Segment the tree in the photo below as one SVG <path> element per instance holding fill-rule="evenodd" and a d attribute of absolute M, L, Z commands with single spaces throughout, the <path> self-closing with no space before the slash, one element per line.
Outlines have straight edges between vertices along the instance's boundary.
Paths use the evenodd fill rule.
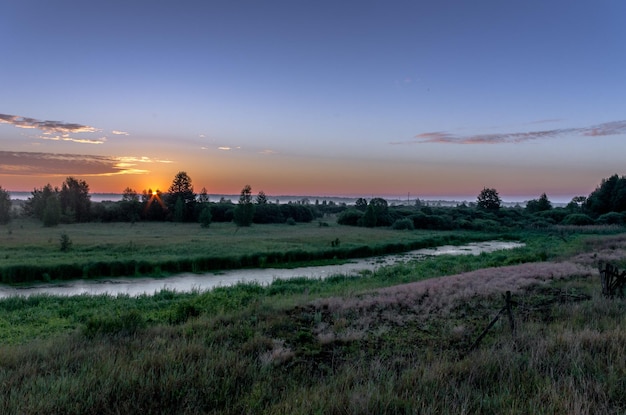
<path fill-rule="evenodd" d="M 610 212 L 619 212 L 626 211 L 626 176 L 619 177 L 616 173 L 607 179 L 603 179 L 599 187 L 592 192 L 587 199 L 584 205 L 585 210 L 594 215 L 601 215 Z"/>
<path fill-rule="evenodd" d="M 382 198 L 378 197 L 370 200 L 368 207 L 368 209 L 372 209 L 375 216 L 375 226 L 388 226 L 392 223 L 391 219 L 389 215 L 388 202 Z"/>
<path fill-rule="evenodd" d="M 526 206 L 526 210 L 531 213 L 535 213 L 545 211 L 552 209 L 551 203 L 544 192 L 539 199 L 535 199 L 528 201 Z"/>
<path fill-rule="evenodd" d="M 46 204 L 43 213 L 42 217 L 43 225 L 46 227 L 53 227 L 58 225 L 60 221 L 61 215 L 61 205 L 57 194 L 53 194 L 52 196 L 46 199 Z"/>
<path fill-rule="evenodd" d="M 362 198 L 358 198 L 355 203 L 355 207 L 356 209 L 364 212 L 367 209 L 368 203 L 366 199 L 361 197 Z"/>
<path fill-rule="evenodd" d="M 375 209 L 375 207 L 370 203 L 367 207 L 363 216 L 362 221 L 363 225 L 366 227 L 375 227 L 377 223 L 377 215 Z"/>
<path fill-rule="evenodd" d="M 182 205 L 182 221 L 189 221 L 193 219 L 193 215 L 196 198 L 193 188 L 191 179 L 185 171 L 180 171 L 175 176 L 166 196 L 166 204 L 170 212 L 173 212 L 176 219 L 181 217 L 176 217 L 176 206 L 180 198 Z"/>
<path fill-rule="evenodd" d="M 11 218 L 10 214 L 11 210 L 11 200 L 9 192 L 5 190 L 0 186 L 0 224 L 7 224 Z"/>
<path fill-rule="evenodd" d="M 258 205 L 262 205 L 267 204 L 268 200 L 266 195 L 263 191 L 259 191 L 259 192 L 256 198 L 256 202 Z"/>
<path fill-rule="evenodd" d="M 174 209 L 174 221 L 177 222 L 183 222 L 185 213 L 185 208 L 184 203 L 181 197 L 179 197 L 176 202 Z"/>
<path fill-rule="evenodd" d="M 120 206 L 122 214 L 122 218 L 129 221 L 133 223 L 138 220 L 139 220 L 141 212 L 141 207 L 140 198 L 138 194 L 133 188 L 128 187 L 124 189 L 122 196 L 122 201 L 120 202 Z"/>
<path fill-rule="evenodd" d="M 234 211 L 234 215 L 233 219 L 236 224 L 241 227 L 246 226 L 250 226 L 252 222 L 254 215 L 254 205 L 252 202 L 251 185 L 245 185 L 240 194 L 239 202 Z"/>
<path fill-rule="evenodd" d="M 69 221 L 84 222 L 89 220 L 91 204 L 88 184 L 83 180 L 78 180 L 72 177 L 67 177 L 63 184 L 59 195 L 60 197 L 61 210 L 62 214 L 66 216 Z"/>
<path fill-rule="evenodd" d="M 200 194 L 198 196 L 198 203 L 202 204 L 203 203 L 208 203 L 209 201 L 209 197 L 207 191 L 207 190 L 204 186 L 201 190 Z"/>
<path fill-rule="evenodd" d="M 499 210 L 501 206 L 501 200 L 497 191 L 493 188 L 483 188 L 477 198 L 477 204 L 478 208 L 486 210 Z"/>
<path fill-rule="evenodd" d="M 28 198 L 28 199 L 24 205 L 23 209 L 26 216 L 34 217 L 43 221 L 44 211 L 46 207 L 47 199 L 53 196 L 57 196 L 59 191 L 57 187 L 53 189 L 51 185 L 47 183 L 47 185 L 40 189 L 35 188 L 31 193 L 32 196 Z"/>
<path fill-rule="evenodd" d="M 158 189 L 154 191 L 151 189 L 147 189 L 149 190 L 144 190 L 141 197 L 143 206 L 142 213 L 144 219 L 151 220 L 164 220 L 166 214 L 167 208 L 164 203 L 162 197 L 162 193 Z"/>
<path fill-rule="evenodd" d="M 566 205 L 566 209 L 575 212 L 582 211 L 582 208 L 585 206 L 587 198 L 586 196 L 576 196 L 572 198 L 572 200 Z"/>

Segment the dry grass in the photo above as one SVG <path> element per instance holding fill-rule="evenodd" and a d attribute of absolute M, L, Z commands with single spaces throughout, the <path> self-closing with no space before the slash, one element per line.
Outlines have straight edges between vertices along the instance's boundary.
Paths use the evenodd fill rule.
<path fill-rule="evenodd" d="M 551 281 L 577 277 L 590 278 L 598 273 L 593 268 L 573 262 L 568 261 L 556 263 L 548 262 L 521 264 L 521 265 L 482 269 L 475 271 L 389 287 L 367 292 L 347 298 L 334 297 L 315 300 L 312 304 L 316 309 L 325 310 L 336 317 L 333 319 L 344 323 L 320 325 L 317 332 L 320 338 L 341 338 L 349 331 L 355 336 L 360 332 L 382 324 L 399 325 L 416 320 L 425 321 L 433 315 L 445 315 L 454 307 L 465 301 L 508 291 L 516 293 L 533 284 L 544 284 Z M 350 326 L 340 316 L 358 314 L 360 318 L 352 319 Z"/>

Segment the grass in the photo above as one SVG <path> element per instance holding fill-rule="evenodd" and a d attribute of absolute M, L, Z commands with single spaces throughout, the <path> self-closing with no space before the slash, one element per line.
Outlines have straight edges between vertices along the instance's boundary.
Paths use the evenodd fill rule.
<path fill-rule="evenodd" d="M 626 235 L 568 235 L 565 239 L 540 234 L 528 239 L 526 248 L 471 257 L 441 257 L 387 268 L 355 278 L 338 276 L 323 280 L 299 279 L 275 282 L 267 288 L 252 284 L 186 294 L 167 292 L 137 298 L 100 296 L 11 298 L 0 301 L 0 413 L 219 413 L 300 414 L 421 413 L 605 414 L 626 412 L 626 330 L 623 325 L 626 300 L 602 298 L 596 268 L 597 261 L 612 258 L 623 264 L 626 253 Z M 503 305 L 502 292 L 512 290 L 517 330 L 513 336 L 505 319 L 495 325 L 477 349 L 468 353 L 469 346 Z"/>
<path fill-rule="evenodd" d="M 183 272 L 197 272 L 220 269 L 275 266 L 294 266 L 308 263 L 337 262 L 350 258 L 377 255 L 445 244 L 493 239 L 494 234 L 474 232 L 401 231 L 338 226 L 334 224 L 322 228 L 318 224 L 278 225 L 257 225 L 247 228 L 237 228 L 233 224 L 217 223 L 206 229 L 197 224 L 163 223 L 94 223 L 63 225 L 53 228 L 44 228 L 37 221 L 18 220 L 0 228 L 0 282 L 15 283 L 36 281 L 117 276 L 154 275 Z M 339 246 L 330 245 L 335 240 L 341 241 Z"/>

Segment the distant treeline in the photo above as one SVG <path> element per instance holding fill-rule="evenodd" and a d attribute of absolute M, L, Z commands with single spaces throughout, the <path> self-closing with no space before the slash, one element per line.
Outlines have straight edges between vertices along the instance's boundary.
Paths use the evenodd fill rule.
<path fill-rule="evenodd" d="M 88 183 L 68 176 L 60 188 L 49 185 L 33 190 L 32 195 L 24 204 L 21 212 L 11 212 L 11 202 L 8 192 L 0 188 L 0 223 L 7 223 L 15 214 L 40 219 L 45 226 L 54 226 L 60 223 L 86 222 L 91 221 L 108 222 L 162 221 L 195 222 L 207 227 L 212 222 L 234 222 L 238 225 L 310 222 L 328 215 L 336 215 L 340 225 L 372 227 L 391 227 L 395 229 L 422 229 L 445 230 L 463 229 L 491 231 L 516 228 L 539 228 L 557 224 L 561 225 L 626 224 L 626 176 L 614 175 L 606 179 L 588 196 L 577 196 L 565 207 L 554 208 L 545 193 L 523 206 L 503 208 L 497 189 L 485 188 L 478 194 L 476 203 L 462 204 L 452 207 L 425 206 L 417 199 L 413 205 L 390 206 L 383 198 L 357 199 L 355 205 L 338 204 L 331 201 L 310 203 L 308 199 L 286 203 L 271 203 L 262 190 L 253 198 L 249 184 L 243 188 L 238 203 L 223 199 L 217 202 L 211 202 L 204 187 L 199 194 L 194 193 L 190 177 L 184 172 L 179 172 L 166 193 L 150 189 L 139 193 L 130 188 L 125 188 L 121 201 L 91 202 Z"/>

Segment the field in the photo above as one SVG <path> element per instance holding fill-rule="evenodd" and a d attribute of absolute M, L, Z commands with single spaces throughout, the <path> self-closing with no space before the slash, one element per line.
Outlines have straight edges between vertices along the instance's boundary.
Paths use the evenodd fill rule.
<path fill-rule="evenodd" d="M 296 279 L 276 282 L 269 286 L 241 285 L 206 292 L 178 293 L 166 291 L 138 298 L 101 296 L 11 298 L 0 301 L 0 412 L 35 414 L 130 413 L 323 414 L 415 413 L 614 414 L 626 412 L 626 330 L 623 326 L 626 300 L 602 297 L 597 270 L 598 261 L 609 261 L 623 269 L 626 264 L 626 234 L 618 228 L 562 228 L 514 235 L 528 244 L 523 248 L 468 257 L 445 256 L 389 267 L 357 277 L 336 276 L 325 280 Z M 381 230 L 354 229 L 355 233 L 339 234 L 342 242 L 376 240 L 385 245 L 395 236 L 406 238 L 434 238 L 438 235 Z M 503 292 L 512 291 L 515 332 L 511 331 L 506 317 L 499 320 L 474 350 L 469 347 L 504 305 Z M 249 236 L 256 230 L 279 240 L 281 229 L 252 227 Z M 77 234 L 70 237 L 77 246 L 90 242 Z M 310 233 L 344 230 L 309 227 Z M 219 237 L 238 238 L 233 229 Z M 318 238 L 320 245 L 328 237 L 322 233 Z"/>
<path fill-rule="evenodd" d="M 40 222 L 22 219 L 0 228 L 0 281 L 7 283 L 74 278 L 89 278 L 107 276 L 160 275 L 164 273 L 195 272 L 219 269 L 272 266 L 289 266 L 316 261 L 340 261 L 348 258 L 369 256 L 453 243 L 457 244 L 494 238 L 494 234 L 471 232 L 400 231 L 340 226 L 332 223 L 325 223 L 323 227 L 318 223 L 291 225 L 255 225 L 251 227 L 238 228 L 231 223 L 216 223 L 205 229 L 198 225 L 167 222 L 115 223 L 82 223 L 48 228 L 42 227 Z M 61 239 L 64 234 L 71 245 L 62 251 Z"/>

